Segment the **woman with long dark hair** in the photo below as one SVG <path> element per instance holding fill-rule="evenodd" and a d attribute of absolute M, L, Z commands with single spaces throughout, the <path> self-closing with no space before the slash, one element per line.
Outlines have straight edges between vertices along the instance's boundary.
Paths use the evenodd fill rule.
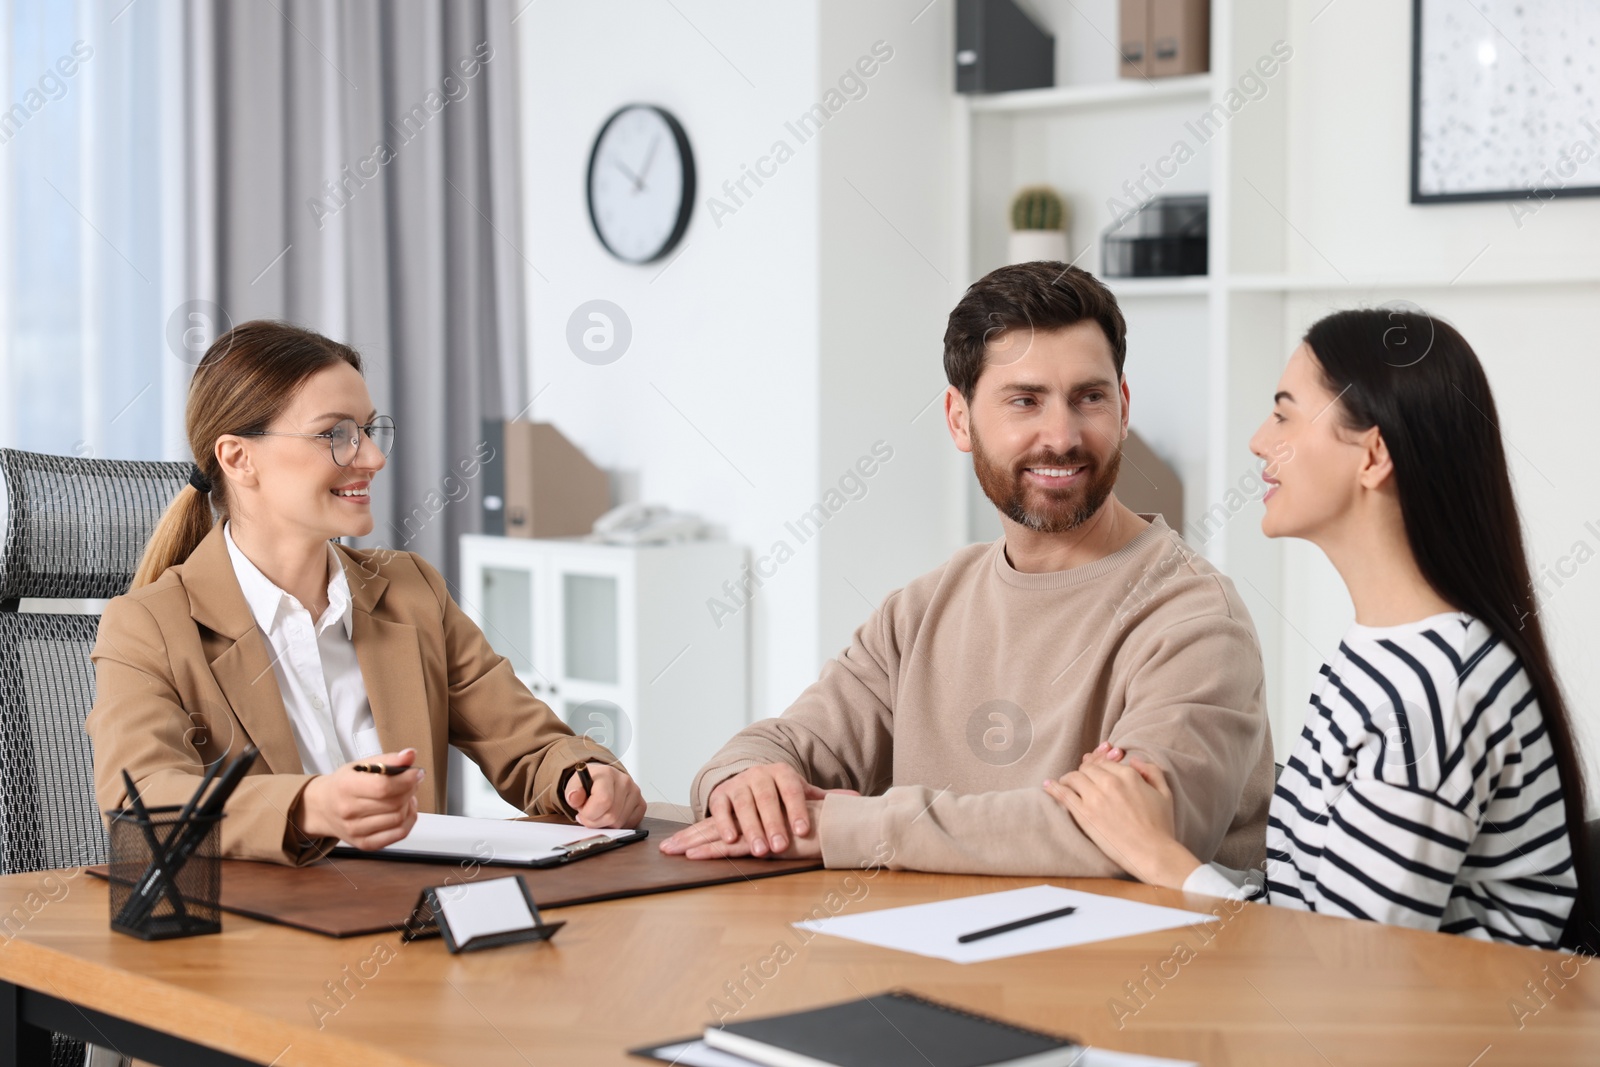
<path fill-rule="evenodd" d="M 1264 533 L 1308 539 L 1326 552 L 1350 591 L 1357 618 L 1317 680 L 1301 734 L 1276 786 L 1270 812 L 1265 870 L 1240 872 L 1202 863 L 1173 839 L 1169 790 L 1160 769 L 1134 755 L 1102 746 L 1078 769 L 1044 786 L 1110 857 L 1143 882 L 1542 948 L 1576 943 L 1582 922 L 1585 789 L 1574 733 L 1544 638 L 1491 390 L 1474 351 L 1454 328 L 1423 313 L 1374 309 L 1337 312 L 1312 325 L 1281 377 L 1272 413 L 1250 442 L 1255 455 L 1280 457 L 1265 500 Z"/>
<path fill-rule="evenodd" d="M 98 692 L 85 726 L 94 742 L 97 799 L 102 810 L 125 805 L 124 770 L 150 806 L 188 801 L 205 769 L 253 742 L 261 755 L 229 801 L 220 842 L 225 856 L 300 865 L 322 857 L 341 840 L 367 850 L 405 838 L 421 813 L 445 810 L 448 745 L 456 745 L 478 764 L 503 798 L 533 814 L 565 814 L 592 827 L 637 826 L 646 808 L 639 789 L 609 751 L 571 730 L 521 682 L 455 602 L 437 570 L 414 552 L 344 548 L 332 539 L 371 533 L 370 490 L 396 437 L 393 421 L 375 410 L 353 348 L 281 321 L 253 321 L 231 329 L 210 346 L 191 379 L 185 425 L 196 468 L 151 535 L 130 592 L 109 602 L 93 650 Z M 376 761 L 399 773 L 360 773 Z"/>

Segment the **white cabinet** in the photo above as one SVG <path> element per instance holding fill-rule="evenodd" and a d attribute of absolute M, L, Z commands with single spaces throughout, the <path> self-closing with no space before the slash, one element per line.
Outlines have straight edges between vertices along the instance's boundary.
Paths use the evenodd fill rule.
<path fill-rule="evenodd" d="M 544 540 L 467 535 L 461 538 L 459 603 L 534 694 L 551 706 L 568 725 L 614 752 L 638 782 L 647 800 L 686 804 L 693 775 L 724 742 L 747 723 L 747 620 L 743 612 L 714 618 L 707 601 L 726 596 L 722 585 L 739 582 L 746 560 L 744 548 L 721 541 L 628 547 L 565 539 Z M 513 812 L 470 762 L 456 756 L 450 773 L 460 776 L 462 814 L 493 817 Z"/>

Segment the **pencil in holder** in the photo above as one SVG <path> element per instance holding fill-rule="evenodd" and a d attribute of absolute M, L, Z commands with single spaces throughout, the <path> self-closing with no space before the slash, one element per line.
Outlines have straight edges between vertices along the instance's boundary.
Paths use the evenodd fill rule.
<path fill-rule="evenodd" d="M 143 816 L 128 808 L 109 812 L 110 925 L 115 931 L 145 940 L 158 940 L 220 932 L 220 823 L 223 816 L 190 814 L 180 821 L 178 806 L 153 807 Z"/>

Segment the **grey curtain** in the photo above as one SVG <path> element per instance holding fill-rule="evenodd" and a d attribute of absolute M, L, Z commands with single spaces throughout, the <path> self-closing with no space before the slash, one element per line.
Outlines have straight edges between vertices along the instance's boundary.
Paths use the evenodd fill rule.
<path fill-rule="evenodd" d="M 285 318 L 350 343 L 364 355 L 373 400 L 398 426 L 397 445 L 374 489 L 375 531 L 362 545 L 418 551 L 455 583 L 457 537 L 480 527 L 482 419 L 511 417 L 523 409 L 526 389 L 515 54 L 511 3 L 484 0 L 184 0 L 171 40 L 181 42 L 184 90 L 178 143 L 186 195 L 178 290 L 190 300 L 220 307 L 216 328 L 258 317 Z"/>

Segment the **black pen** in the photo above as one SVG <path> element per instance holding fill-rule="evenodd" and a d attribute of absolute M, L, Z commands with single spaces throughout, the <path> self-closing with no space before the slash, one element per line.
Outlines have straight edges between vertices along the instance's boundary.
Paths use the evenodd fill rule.
<path fill-rule="evenodd" d="M 130 806 L 137 816 L 149 823 L 149 816 L 136 785 L 128 771 L 124 769 L 121 773 Z M 160 854 L 159 849 L 156 854 Z"/>
<path fill-rule="evenodd" d="M 586 800 L 593 794 L 593 781 L 586 763 L 579 765 L 576 772 L 586 795 Z"/>
<path fill-rule="evenodd" d="M 152 868 L 158 865 L 163 869 L 166 865 L 167 846 L 157 837 L 153 819 L 145 805 L 134 780 L 125 768 L 121 773 L 132 811 L 150 850 Z M 175 885 L 169 881 L 164 884 L 164 893 L 172 905 L 175 913 L 181 916 L 187 913 Z M 181 815 L 168 837 L 176 833 L 176 828 L 182 824 Z"/>
<path fill-rule="evenodd" d="M 1063 908 L 962 935 L 957 938 L 958 943 L 967 943 L 988 937 L 1008 932 L 1069 915 L 1076 911 L 1075 905 Z"/>
<path fill-rule="evenodd" d="M 219 756 L 208 769 L 202 778 L 201 783 L 180 811 L 174 824 L 180 826 L 185 824 L 194 811 L 201 799 L 207 787 L 215 777 L 222 767 L 223 763 Z"/>
<path fill-rule="evenodd" d="M 360 772 L 380 774 L 387 776 L 395 776 L 412 769 L 414 766 L 404 766 L 390 765 L 377 762 L 358 762 L 351 765 L 353 770 Z"/>
<path fill-rule="evenodd" d="M 121 773 L 131 809 L 151 851 L 152 862 L 165 863 L 166 849 L 156 836 L 153 819 L 145 805 L 134 781 L 125 768 Z"/>

